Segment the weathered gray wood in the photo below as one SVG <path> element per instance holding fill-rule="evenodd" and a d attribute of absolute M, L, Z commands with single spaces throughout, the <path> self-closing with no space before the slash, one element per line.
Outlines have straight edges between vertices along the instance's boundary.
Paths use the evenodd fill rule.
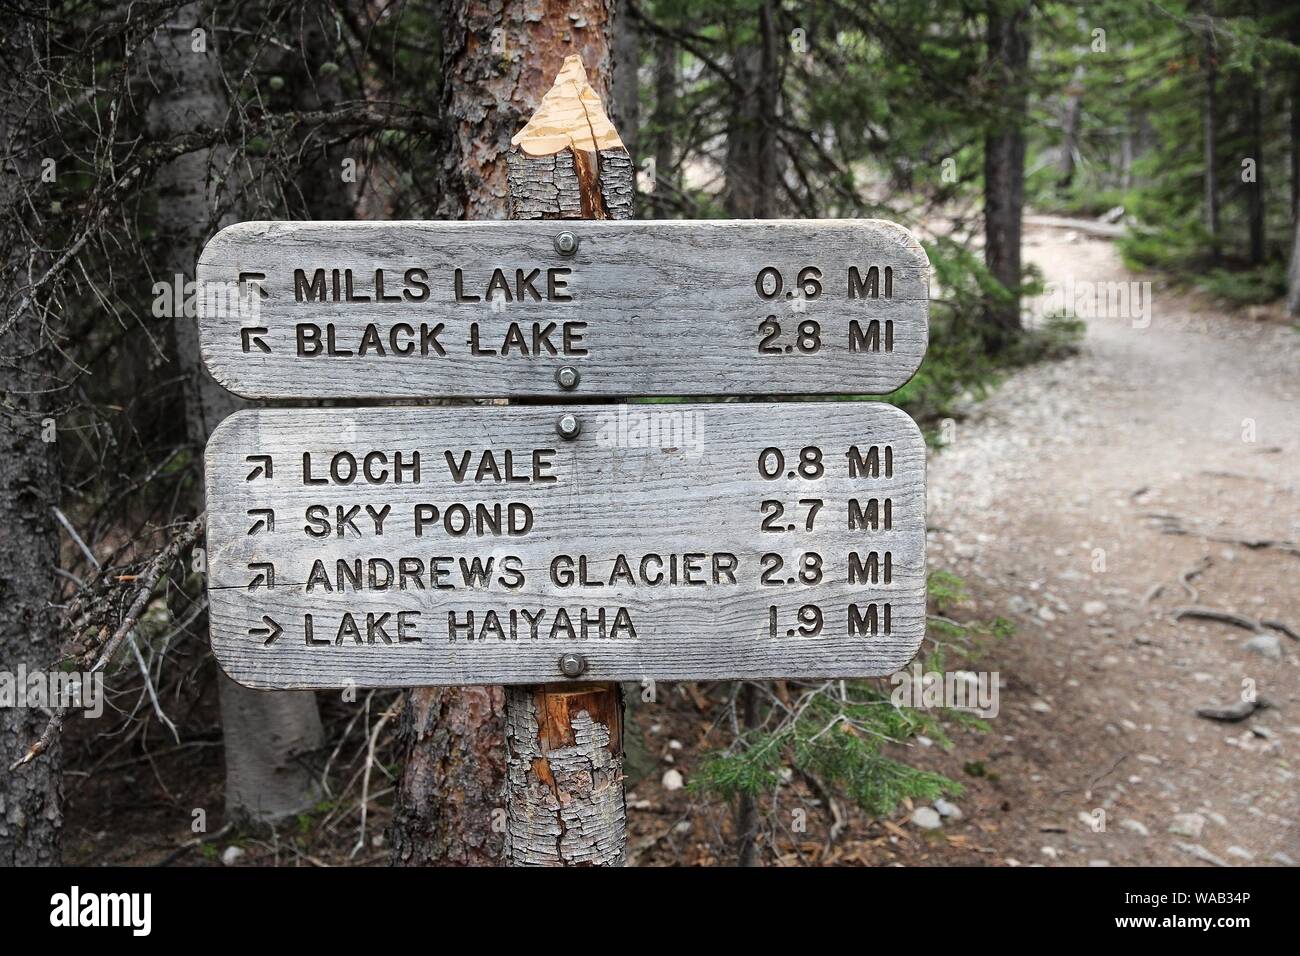
<path fill-rule="evenodd" d="M 265 689 L 535 682 L 563 679 L 557 661 L 565 652 L 581 653 L 589 664 L 581 680 L 704 679 L 881 675 L 911 660 L 923 638 L 925 613 L 924 444 L 916 425 L 897 407 L 867 403 L 833 403 L 246 410 L 219 425 L 207 448 L 209 582 L 214 652 L 231 677 Z M 405 588 L 328 590 L 321 582 L 305 590 L 317 558 L 331 586 L 337 584 L 337 562 L 420 560 L 424 589 L 408 574 Z M 448 536 L 441 521 L 451 504 L 514 505 L 517 531 L 528 508 L 533 519 L 527 533 Z M 644 554 L 691 555 L 705 584 L 647 584 L 639 573 Z M 349 484 L 304 485 L 304 454 L 310 454 L 312 478 L 328 477 L 332 457 L 347 452 L 362 466 L 372 451 L 385 454 Z M 891 581 L 849 584 L 849 552 L 865 562 L 872 551 L 891 555 Z M 549 574 L 556 555 L 589 556 L 587 577 L 604 586 L 569 586 Z M 361 642 L 307 646 L 303 614 L 312 613 L 315 639 L 335 640 L 344 611 L 355 615 Z M 560 608 L 567 609 L 576 633 L 584 606 L 591 620 L 605 607 L 605 637 L 591 624 L 585 638 L 552 628 Z M 849 636 L 849 606 L 877 606 L 879 634 Z M 888 498 L 891 529 L 850 528 L 850 498 L 867 514 L 873 498 L 881 525 Z M 818 637 L 790 636 L 805 603 L 822 607 L 825 626 Z M 820 553 L 824 577 L 818 584 L 788 584 L 804 552 Z M 864 457 L 878 445 L 880 477 L 850 476 L 849 449 Z M 461 559 L 495 562 L 486 586 L 465 587 Z M 759 475 L 759 454 L 770 446 L 784 452 L 785 470 L 772 481 Z M 783 556 L 779 587 L 760 585 L 760 560 L 768 551 Z M 802 447 L 820 448 L 823 477 L 801 477 L 797 465 Z M 326 507 L 331 531 L 322 539 L 306 534 L 311 506 Z M 781 531 L 761 531 L 764 499 L 782 503 Z M 558 438 L 555 419 L 569 411 L 583 423 L 575 441 Z M 509 612 L 544 610 L 536 638 L 520 616 L 512 636 Z M 618 554 L 626 555 L 637 583 L 609 582 Z M 463 624 L 474 612 L 474 639 L 449 635 L 448 612 Z M 430 561 L 445 557 L 447 590 L 431 589 Z M 368 644 L 367 614 L 390 614 L 385 631 Z M 414 527 L 417 504 L 440 509 L 417 538 Z M 459 483 L 451 475 L 445 452 L 458 462 L 468 452 L 470 472 Z M 396 641 L 398 611 L 419 612 L 409 618 L 411 642 Z M 365 506 L 392 506 L 377 537 Z M 360 509 L 339 538 L 336 508 Z M 487 612 L 498 615 L 504 636 L 481 633 Z M 503 481 L 485 467 L 482 481 L 473 480 L 487 448 Z M 810 507 L 798 499 L 823 499 L 811 533 L 805 529 Z M 549 482 L 509 480 L 533 475 L 535 453 Z M 768 605 L 778 607 L 778 637 L 769 637 Z M 622 607 L 636 632 L 613 626 Z M 401 484 L 393 482 L 398 451 L 406 466 Z M 736 584 L 726 582 L 728 555 L 734 555 Z M 883 607 L 890 605 L 890 633 L 884 633 Z M 410 468 L 419 451 L 419 482 Z M 273 627 L 284 630 L 267 646 Z"/>
<path fill-rule="evenodd" d="M 510 222 L 246 222 L 229 227 L 210 240 L 200 259 L 200 331 L 204 359 L 218 382 L 248 398 L 398 398 L 549 395 L 880 394 L 901 387 L 919 366 L 927 344 L 929 262 L 920 244 L 901 226 L 876 220 L 770 221 L 529 221 Z M 501 353 L 513 322 L 522 330 L 527 355 L 515 344 L 509 354 L 471 354 L 471 328 L 477 328 L 479 347 Z M 767 266 L 780 271 L 783 289 L 770 301 L 760 297 L 755 280 Z M 853 321 L 865 336 L 879 319 L 879 351 L 849 349 Z M 582 381 L 570 393 L 557 387 L 555 373 L 564 364 L 578 368 Z M 811 298 L 801 289 L 800 272 L 810 266 L 820 270 L 821 294 Z M 568 258 L 555 250 L 554 238 L 566 230 L 581 240 L 576 254 Z M 851 299 L 851 268 L 865 284 L 874 267 L 877 298 L 864 291 Z M 548 339 L 558 355 L 533 342 L 533 323 L 556 323 Z M 369 325 L 375 327 L 365 355 L 328 355 L 329 325 L 338 351 L 360 352 Z M 819 344 L 799 338 L 798 325 L 809 320 L 819 323 Z M 765 354 L 759 350 L 769 315 L 781 327 Z M 436 344 L 421 349 L 420 327 L 441 325 Z M 518 286 L 516 270 L 538 271 L 529 289 Z M 498 267 L 511 291 L 486 289 Z M 455 301 L 457 269 L 464 293 L 481 301 Z M 580 337 L 564 349 L 564 322 Z M 413 355 L 394 354 L 393 328 L 398 349 L 414 345 Z M 398 301 L 376 301 L 378 272 L 384 295 Z M 557 286 L 550 295 L 547 280 L 554 268 Z M 529 205 L 520 215 L 546 213 Z M 295 288 L 298 269 L 307 288 Z M 346 301 L 350 274 L 354 300 Z"/>
<path fill-rule="evenodd" d="M 579 685 L 575 693 L 568 684 L 515 685 L 505 689 L 506 732 L 506 859 L 513 866 L 623 865 L 626 846 L 626 803 L 624 795 L 622 733 L 624 697 L 620 683 L 606 681 Z M 512 136 L 508 178 L 510 219 L 556 219 L 631 220 L 635 172 L 632 159 L 605 112 L 601 98 L 589 82 L 581 57 L 568 56 L 550 89 L 525 127 Z M 607 14 L 613 12 L 612 0 L 603 0 Z"/>

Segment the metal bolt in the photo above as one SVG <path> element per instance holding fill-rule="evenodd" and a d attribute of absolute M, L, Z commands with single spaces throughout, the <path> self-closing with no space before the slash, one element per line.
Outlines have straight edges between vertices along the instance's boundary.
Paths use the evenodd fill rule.
<path fill-rule="evenodd" d="M 556 428 L 559 435 L 566 440 L 573 440 L 578 436 L 581 430 L 581 423 L 573 413 L 565 413 L 559 417 L 556 423 Z"/>
<path fill-rule="evenodd" d="M 587 661 L 583 655 L 574 653 L 566 653 L 560 657 L 559 662 L 560 671 L 565 676 L 571 678 L 575 678 L 584 673 L 587 667 Z"/>
<path fill-rule="evenodd" d="M 557 252 L 561 255 L 567 257 L 573 256 L 577 251 L 579 245 L 579 241 L 577 237 L 573 232 L 565 231 L 557 235 L 554 240 L 554 246 Z"/>
<path fill-rule="evenodd" d="M 580 375 L 577 369 L 572 366 L 563 366 L 557 370 L 555 378 L 557 383 L 561 388 L 570 389 L 576 387 L 580 380 Z"/>

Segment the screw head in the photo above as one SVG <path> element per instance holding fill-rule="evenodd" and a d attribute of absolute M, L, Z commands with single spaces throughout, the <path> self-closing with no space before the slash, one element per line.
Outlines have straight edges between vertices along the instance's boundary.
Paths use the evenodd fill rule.
<path fill-rule="evenodd" d="M 554 246 L 556 250 L 560 255 L 568 257 L 576 254 L 579 245 L 579 241 L 576 235 L 569 231 L 565 231 L 558 234 L 554 240 Z"/>
<path fill-rule="evenodd" d="M 580 375 L 577 369 L 572 366 L 563 366 L 556 371 L 556 382 L 561 388 L 570 389 L 576 387 L 580 380 Z"/>
<path fill-rule="evenodd" d="M 559 658 L 559 667 L 562 674 L 567 677 L 572 678 L 578 677 L 585 672 L 587 665 L 587 661 L 583 655 L 575 653 L 566 653 Z"/>
<path fill-rule="evenodd" d="M 581 430 L 581 424 L 576 415 L 569 413 L 565 413 L 558 418 L 556 424 L 557 433 L 565 440 L 571 440 L 577 437 Z"/>

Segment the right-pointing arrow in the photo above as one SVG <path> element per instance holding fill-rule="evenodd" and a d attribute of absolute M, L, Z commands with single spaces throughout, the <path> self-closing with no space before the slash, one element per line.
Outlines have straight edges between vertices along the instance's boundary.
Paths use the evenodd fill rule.
<path fill-rule="evenodd" d="M 260 627 L 250 628 L 248 632 L 251 637 L 264 638 L 264 646 L 270 646 L 282 634 L 283 628 L 268 615 L 263 615 L 262 620 L 264 627 Z"/>

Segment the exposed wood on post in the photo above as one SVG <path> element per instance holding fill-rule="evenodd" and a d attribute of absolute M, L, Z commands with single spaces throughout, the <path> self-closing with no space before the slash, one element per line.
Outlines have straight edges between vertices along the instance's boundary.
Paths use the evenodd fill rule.
<path fill-rule="evenodd" d="M 601 99 L 589 83 L 579 56 L 567 58 L 551 89 L 527 125 L 511 139 L 514 148 L 509 157 L 510 219 L 631 219 L 633 172 L 630 156 L 604 110 Z"/>
<path fill-rule="evenodd" d="M 622 865 L 625 856 L 626 822 L 622 764 L 622 717 L 619 684 L 513 686 L 507 690 L 508 797 L 507 802 L 508 854 L 513 865 Z"/>
<path fill-rule="evenodd" d="M 597 92 L 604 95 L 610 72 L 613 0 L 586 0 L 564 3 L 543 3 L 508 0 L 504 3 L 485 0 L 452 0 L 444 14 L 444 111 L 452 134 L 444 164 L 449 192 L 442 211 L 447 218 L 504 219 L 506 215 L 507 183 L 506 155 L 510 150 L 509 134 L 520 128 L 554 78 L 554 72 L 565 56 L 578 55 L 592 72 Z"/>
<path fill-rule="evenodd" d="M 447 184 L 439 212 L 450 219 L 505 219 L 509 210 L 506 160 L 510 135 L 520 127 L 548 88 L 557 65 L 569 54 L 581 54 L 603 80 L 609 73 L 612 0 L 543 4 L 523 1 L 451 0 L 443 12 L 442 112 L 451 130 L 442 164 Z M 420 865 L 438 862 L 488 866 L 500 862 L 503 838 L 495 825 L 503 774 L 504 695 L 500 687 L 423 687 L 410 690 L 399 727 L 403 756 L 403 773 L 391 835 L 394 865 Z"/>
<path fill-rule="evenodd" d="M 507 688 L 507 858 L 512 865 L 622 865 L 625 859 L 626 819 L 622 763 L 622 694 L 617 683 L 595 683 L 588 685 L 546 685 Z M 511 219 L 631 219 L 635 170 L 632 161 L 588 80 L 580 56 L 569 56 L 534 116 L 513 139 L 508 163 Z"/>

